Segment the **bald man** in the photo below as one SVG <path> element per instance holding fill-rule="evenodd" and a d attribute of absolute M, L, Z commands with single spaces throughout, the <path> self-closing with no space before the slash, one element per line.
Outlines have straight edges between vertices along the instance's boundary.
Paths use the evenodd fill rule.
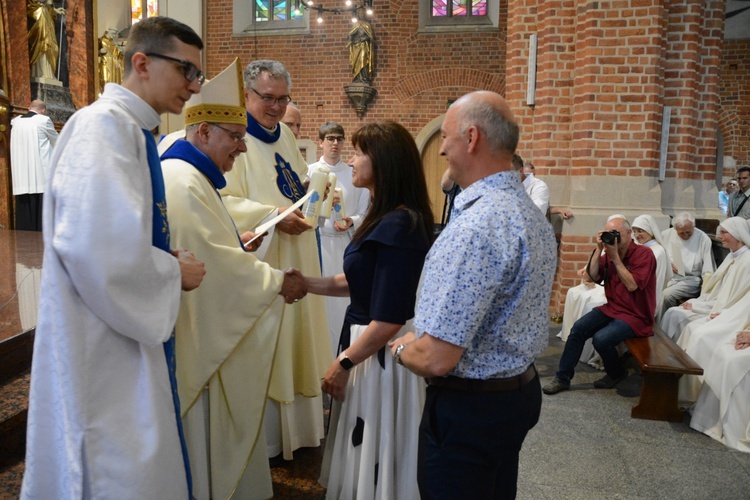
<path fill-rule="evenodd" d="M 511 163 L 519 138 L 519 127 L 506 101 L 494 92 L 475 92 L 462 97 L 449 108 L 441 128 L 443 139 L 440 154 L 447 157 L 449 176 L 463 189 L 456 197 L 451 223 L 445 228 L 427 256 L 422 277 L 424 281 L 414 320 L 415 330 L 390 345 L 395 360 L 428 380 L 427 396 L 420 429 L 418 479 L 421 498 L 515 498 L 519 453 L 527 432 L 538 422 L 541 406 L 540 382 L 533 361 L 547 347 L 548 327 L 547 311 L 556 264 L 555 239 L 550 225 L 525 192 Z"/>
<path fill-rule="evenodd" d="M 281 121 L 284 124 L 290 128 L 295 138 L 299 141 L 299 136 L 301 128 L 301 112 L 299 108 L 296 104 L 290 102 L 287 106 L 286 111 Z"/>
<path fill-rule="evenodd" d="M 569 389 L 574 370 L 580 358 L 586 341 L 591 337 L 594 348 L 601 357 L 606 373 L 604 377 L 594 382 L 594 387 L 600 389 L 613 388 L 627 377 L 627 371 L 622 364 L 617 348 L 618 344 L 629 338 L 653 336 L 654 315 L 656 304 L 656 260 L 650 248 L 644 245 L 638 245 L 632 240 L 630 223 L 621 216 L 613 216 L 607 222 L 604 229 L 597 234 L 597 247 L 591 254 L 586 270 L 592 281 L 603 284 L 607 301 L 604 305 L 598 306 L 575 322 L 568 337 L 555 378 L 543 388 L 545 394 L 552 395 Z"/>

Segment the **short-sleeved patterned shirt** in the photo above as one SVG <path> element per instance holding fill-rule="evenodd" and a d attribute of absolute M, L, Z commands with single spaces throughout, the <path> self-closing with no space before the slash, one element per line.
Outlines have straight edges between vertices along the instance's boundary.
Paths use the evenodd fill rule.
<path fill-rule="evenodd" d="M 425 333 L 465 349 L 458 363 L 448 374 L 464 378 L 479 379 L 504 378 L 521 374 L 547 346 L 548 330 L 548 309 L 556 264 L 556 242 L 551 226 L 525 192 L 516 171 L 504 171 L 476 181 L 456 197 L 454 217 L 435 242 L 426 259 L 423 274 L 423 283 L 417 306 L 415 325 L 418 337 Z"/>

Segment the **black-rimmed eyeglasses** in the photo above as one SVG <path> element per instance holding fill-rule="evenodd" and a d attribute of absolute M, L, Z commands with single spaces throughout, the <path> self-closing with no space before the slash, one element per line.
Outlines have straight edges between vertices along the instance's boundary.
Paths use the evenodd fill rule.
<path fill-rule="evenodd" d="M 200 86 L 202 86 L 205 80 L 205 77 L 201 71 L 192 63 L 188 61 L 182 60 L 169 56 L 157 53 L 145 53 L 146 56 L 158 58 L 179 64 L 184 76 L 188 82 L 192 82 L 197 79 Z"/>
<path fill-rule="evenodd" d="M 244 144 L 247 142 L 247 138 L 245 136 L 227 129 L 215 123 L 209 123 L 209 124 L 226 132 L 234 142 L 236 144 L 242 143 Z"/>
<path fill-rule="evenodd" d="M 326 136 L 324 139 L 330 143 L 334 143 L 335 142 L 339 143 L 343 143 L 345 139 L 343 136 Z"/>
<path fill-rule="evenodd" d="M 281 106 L 286 106 L 292 99 L 291 95 L 287 95 L 277 98 L 272 96 L 259 93 L 258 91 L 251 87 L 250 90 L 252 90 L 255 94 L 259 96 L 263 103 L 263 104 L 270 105 L 277 104 Z"/>

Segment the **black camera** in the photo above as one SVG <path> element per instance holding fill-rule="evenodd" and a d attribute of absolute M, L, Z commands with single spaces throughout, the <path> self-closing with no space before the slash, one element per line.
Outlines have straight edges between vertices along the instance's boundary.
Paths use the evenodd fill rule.
<path fill-rule="evenodd" d="M 613 245 L 619 242 L 621 237 L 619 231 L 615 230 L 610 230 L 601 234 L 601 241 L 605 244 L 609 245 Z"/>

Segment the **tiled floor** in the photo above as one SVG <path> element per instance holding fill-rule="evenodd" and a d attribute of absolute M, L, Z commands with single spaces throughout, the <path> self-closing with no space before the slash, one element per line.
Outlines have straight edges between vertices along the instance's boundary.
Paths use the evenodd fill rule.
<path fill-rule="evenodd" d="M 544 396 L 540 422 L 528 435 L 521 453 L 518 495 L 519 500 L 557 499 L 745 499 L 750 498 L 750 454 L 729 450 L 719 443 L 689 428 L 689 416 L 677 423 L 630 419 L 630 408 L 637 402 L 641 380 L 639 375 L 632 375 L 613 390 L 595 390 L 592 384 L 602 373 L 579 363 L 572 389 L 554 396 Z M 317 484 L 323 449 L 319 448 L 296 450 L 294 460 L 272 468 L 276 499 L 323 499 L 325 490 Z M 550 346 L 536 362 L 543 384 L 553 376 L 564 343 L 555 337 L 560 326 L 552 326 L 550 330 Z M 17 498 L 23 467 L 18 466 L 8 474 L 0 474 L 0 498 Z"/>

